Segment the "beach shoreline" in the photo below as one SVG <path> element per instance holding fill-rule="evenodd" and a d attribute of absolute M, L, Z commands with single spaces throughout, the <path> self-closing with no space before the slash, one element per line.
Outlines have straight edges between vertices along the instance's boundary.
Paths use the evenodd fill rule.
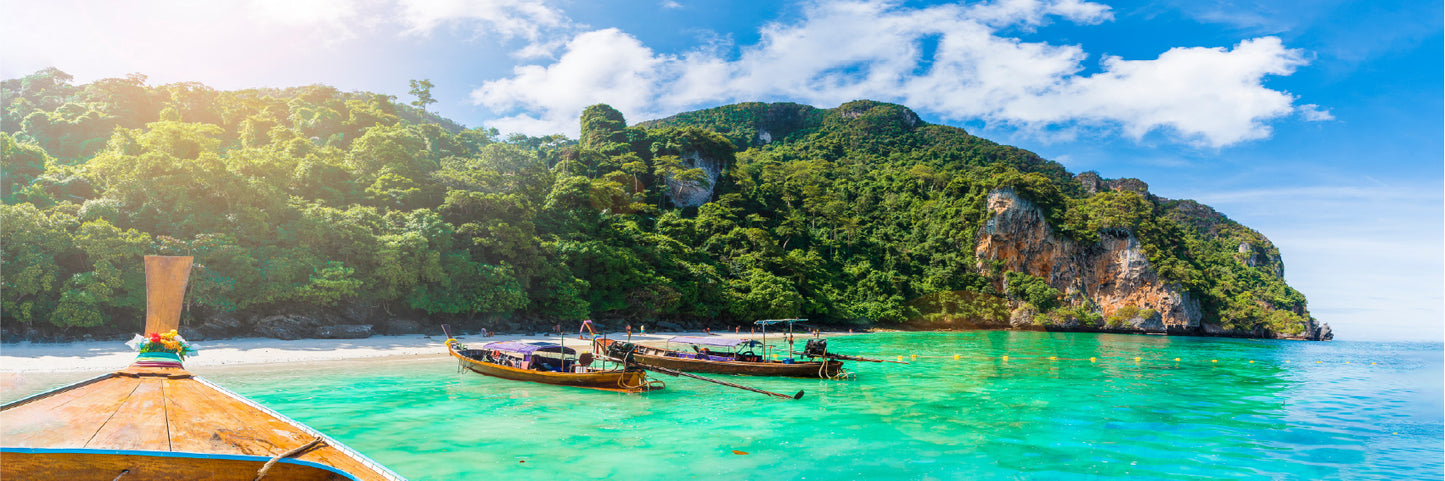
<path fill-rule="evenodd" d="M 446 356 L 445 336 L 414 335 L 376 336 L 359 339 L 318 339 L 284 340 L 269 338 L 239 338 L 192 343 L 199 353 L 184 360 L 188 368 L 252 365 L 431 356 Z M 79 341 L 67 343 L 36 343 L 24 342 L 0 345 L 0 373 L 61 373 L 102 372 L 123 368 L 135 359 L 136 352 L 124 343 L 117 341 Z M 632 334 L 633 342 L 663 342 L 675 336 L 713 336 L 737 338 L 762 338 L 759 334 L 725 332 L 670 332 L 664 333 Z M 559 336 L 510 334 L 485 337 L 475 335 L 457 336 L 458 340 L 465 344 L 499 341 L 559 341 Z M 575 333 L 564 335 L 561 339 L 566 345 L 585 346 L 590 341 Z M 625 338 L 626 334 L 609 334 L 614 339 Z M 847 333 L 827 332 L 825 336 L 847 335 Z"/>
<path fill-rule="evenodd" d="M 363 369 L 366 364 L 408 362 L 432 362 L 448 358 L 444 336 L 413 335 L 375 336 L 359 339 L 317 339 L 283 340 L 271 338 L 239 338 L 192 343 L 197 350 L 197 355 L 186 357 L 185 366 L 194 373 L 203 376 L 228 372 L 294 368 L 299 365 L 314 366 L 337 363 L 354 364 Z M 0 344 L 0 403 L 10 402 L 23 397 L 125 368 L 135 360 L 137 353 L 123 342 L 111 340 L 61 343 L 35 343 L 25 342 Z M 747 333 L 669 332 L 665 333 L 632 334 L 631 341 L 659 345 L 676 336 L 708 336 L 761 339 L 761 335 Z M 559 336 L 511 334 L 483 337 L 475 334 L 456 337 L 463 344 L 477 345 L 497 341 L 559 341 Z M 581 348 L 588 345 L 590 336 L 570 332 L 561 339 L 567 347 Z M 846 336 L 848 332 L 823 332 L 823 337 Z M 628 335 L 612 333 L 607 336 L 613 339 L 626 339 Z M 768 340 L 778 339 L 770 331 Z M 800 340 L 805 335 L 795 334 Z"/>

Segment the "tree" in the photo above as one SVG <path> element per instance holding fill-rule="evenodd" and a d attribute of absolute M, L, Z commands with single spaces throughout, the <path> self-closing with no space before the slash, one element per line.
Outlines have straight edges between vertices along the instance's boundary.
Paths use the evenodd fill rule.
<path fill-rule="evenodd" d="M 411 88 L 409 92 L 418 99 L 410 103 L 412 105 L 426 111 L 426 106 L 437 102 L 431 95 L 431 90 L 434 85 L 428 78 L 420 81 L 416 80 L 410 80 L 410 84 Z"/>
<path fill-rule="evenodd" d="M 38 319 L 48 318 L 49 310 L 55 303 L 54 287 L 61 283 L 62 268 L 58 259 L 74 247 L 66 224 L 73 223 L 74 219 L 59 215 L 48 215 L 30 204 L 0 205 L 0 253 L 0 272 L 4 273 L 3 284 L 0 288 L 0 309 L 8 317 L 29 325 Z"/>
<path fill-rule="evenodd" d="M 76 247 L 81 251 L 92 270 L 71 276 L 66 282 L 50 322 L 61 327 L 90 327 L 102 325 L 107 319 L 128 317 L 112 315 L 140 313 L 145 305 L 145 281 L 142 266 L 142 257 L 152 240 L 148 234 L 132 229 L 118 229 L 102 219 L 82 224 L 74 237 Z"/>
<path fill-rule="evenodd" d="M 623 114 L 607 104 L 597 104 L 587 107 L 583 112 L 581 118 L 580 144 L 583 148 L 602 151 L 610 150 L 614 144 L 626 142 L 626 123 Z"/>
<path fill-rule="evenodd" d="M 1041 311 L 1046 312 L 1051 310 L 1058 306 L 1061 292 L 1049 285 L 1046 280 L 1024 273 L 1010 271 L 1005 273 L 1006 286 L 1005 290 L 1010 296 L 1024 301 L 1036 307 Z"/>
<path fill-rule="evenodd" d="M 51 161 L 45 151 L 41 148 L 32 144 L 18 144 L 10 134 L 0 133 L 0 201 L 7 203 L 16 203 L 16 193 L 21 189 L 27 186 L 44 172 Z"/>

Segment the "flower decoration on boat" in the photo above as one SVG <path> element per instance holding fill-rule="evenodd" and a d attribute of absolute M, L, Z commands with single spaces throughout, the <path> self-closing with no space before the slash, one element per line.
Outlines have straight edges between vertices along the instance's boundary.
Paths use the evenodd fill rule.
<path fill-rule="evenodd" d="M 182 359 L 189 355 L 194 355 L 198 352 L 174 330 L 164 333 L 151 333 L 145 336 L 138 335 L 126 344 L 142 353 L 159 352 L 174 353 Z"/>

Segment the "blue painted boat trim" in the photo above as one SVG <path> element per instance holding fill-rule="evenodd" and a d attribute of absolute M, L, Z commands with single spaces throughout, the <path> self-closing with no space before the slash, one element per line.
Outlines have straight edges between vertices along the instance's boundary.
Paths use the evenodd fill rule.
<path fill-rule="evenodd" d="M 406 479 L 380 463 L 344 444 L 319 431 L 246 397 L 240 395 L 199 376 L 192 379 L 208 386 L 233 399 L 270 415 L 298 429 L 323 439 L 329 446 L 352 458 L 383 476 L 393 480 L 406 481 Z"/>
<path fill-rule="evenodd" d="M 218 454 L 160 451 L 87 449 L 79 448 L 56 449 L 0 447 L 0 453 L 45 454 L 78 454 L 142 456 L 168 458 L 201 459 L 212 459 L 259 462 L 263 464 L 273 459 L 269 457 L 246 455 Z M 282 458 L 277 463 L 282 463 L 306 466 L 325 470 L 343 476 L 347 479 L 358 480 L 355 476 L 331 466 L 310 461 L 288 458 Z"/>

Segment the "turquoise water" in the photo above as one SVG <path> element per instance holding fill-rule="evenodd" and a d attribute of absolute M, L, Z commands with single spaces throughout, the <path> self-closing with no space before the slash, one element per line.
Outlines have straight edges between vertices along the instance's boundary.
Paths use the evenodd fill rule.
<path fill-rule="evenodd" d="M 1144 336 L 984 331 L 956 333 L 889 333 L 833 338 L 829 348 L 861 355 L 919 357 L 910 365 L 847 362 L 857 378 L 848 382 L 725 376 L 726 380 L 780 392 L 808 391 L 801 401 L 786 401 L 696 381 L 662 376 L 668 389 L 648 394 L 621 394 L 508 381 L 458 371 L 451 358 L 207 373 L 206 377 L 323 431 L 413 479 L 456 479 L 467 476 L 561 479 L 1113 479 L 1442 479 L 1442 443 L 1442 348 L 1441 344 L 1348 342 L 1316 343 Z"/>

